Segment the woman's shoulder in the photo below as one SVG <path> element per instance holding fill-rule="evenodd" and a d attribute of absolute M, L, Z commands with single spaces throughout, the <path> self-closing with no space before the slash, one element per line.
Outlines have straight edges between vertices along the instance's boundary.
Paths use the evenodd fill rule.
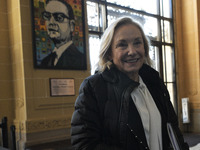
<path fill-rule="evenodd" d="M 103 79 L 101 73 L 96 73 L 96 74 L 89 76 L 83 80 L 82 85 L 81 83 L 81 87 L 89 86 L 94 88 L 95 86 L 99 86 L 98 85 L 103 83 Z"/>
<path fill-rule="evenodd" d="M 91 75 L 84 79 L 86 80 L 83 81 L 90 82 L 95 82 L 99 80 L 102 80 L 101 73 L 97 73 L 93 75 Z"/>

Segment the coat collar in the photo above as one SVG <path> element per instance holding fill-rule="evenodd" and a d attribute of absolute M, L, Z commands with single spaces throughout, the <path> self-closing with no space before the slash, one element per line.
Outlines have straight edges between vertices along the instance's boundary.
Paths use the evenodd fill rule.
<path fill-rule="evenodd" d="M 124 73 L 118 70 L 115 65 L 112 65 L 110 69 L 106 69 L 102 74 L 102 76 L 106 81 L 111 83 L 114 84 L 117 89 L 122 90 L 123 90 L 131 85 L 131 86 L 135 87 L 139 85 L 139 83 L 132 80 Z"/>
<path fill-rule="evenodd" d="M 110 69 L 107 68 L 102 74 L 103 78 L 107 81 L 113 83 L 120 82 L 118 81 L 122 79 L 124 81 L 133 82 L 138 83 L 132 80 L 125 74 L 117 69 L 115 65 L 113 64 L 110 68 Z M 139 71 L 139 75 L 140 75 L 144 82 L 144 83 L 153 84 L 151 85 L 159 84 L 158 77 L 159 79 L 159 73 L 148 65 L 147 64 L 143 64 L 143 65 Z"/>
<path fill-rule="evenodd" d="M 148 65 L 144 64 L 140 70 L 139 69 L 139 74 L 143 80 L 145 84 L 156 85 L 158 85 L 160 81 L 158 80 L 159 78 L 159 73 L 154 69 Z"/>

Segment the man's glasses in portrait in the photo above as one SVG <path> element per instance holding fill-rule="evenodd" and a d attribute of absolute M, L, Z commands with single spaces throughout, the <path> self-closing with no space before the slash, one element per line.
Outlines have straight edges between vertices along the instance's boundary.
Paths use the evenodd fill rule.
<path fill-rule="evenodd" d="M 45 10 L 42 14 L 43 19 L 47 21 L 50 21 L 51 17 L 52 17 L 52 15 L 55 20 L 56 21 L 60 23 L 64 22 L 65 17 L 66 18 L 70 20 L 70 18 L 63 13 L 57 12 L 59 13 L 51 13 L 46 11 Z"/>

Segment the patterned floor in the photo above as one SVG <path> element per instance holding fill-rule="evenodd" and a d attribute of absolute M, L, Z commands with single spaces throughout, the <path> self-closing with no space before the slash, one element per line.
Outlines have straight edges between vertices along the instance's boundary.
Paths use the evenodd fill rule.
<path fill-rule="evenodd" d="M 73 150 L 73 147 L 72 149 L 69 139 L 68 141 L 64 141 L 54 142 L 46 144 L 41 144 L 39 145 L 26 148 L 26 150 Z M 199 134 L 197 133 L 184 133 L 184 140 L 189 144 L 190 148 L 190 150 L 200 150 L 200 132 Z"/>
<path fill-rule="evenodd" d="M 182 134 L 184 135 L 184 140 L 188 143 L 190 147 L 194 147 L 195 146 L 199 143 L 200 143 L 200 133 L 186 133 Z M 198 149 L 196 150 L 200 150 L 200 148 Z M 199 148 L 199 145 L 198 146 Z"/>

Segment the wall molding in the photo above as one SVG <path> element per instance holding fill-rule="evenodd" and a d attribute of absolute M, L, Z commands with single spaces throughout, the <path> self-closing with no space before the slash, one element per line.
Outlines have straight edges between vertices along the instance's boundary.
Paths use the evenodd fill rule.
<path fill-rule="evenodd" d="M 22 122 L 20 121 L 15 120 L 14 123 L 16 127 L 16 132 L 35 133 L 34 132 L 48 131 L 50 130 L 61 129 L 70 128 L 71 126 L 71 118 L 51 118 L 49 119 L 41 119 L 27 120 Z"/>
<path fill-rule="evenodd" d="M 71 118 L 53 118 L 55 119 L 50 119 L 34 120 L 30 120 L 26 121 L 26 132 L 31 132 L 51 130 L 55 129 L 68 128 L 70 127 Z"/>
<path fill-rule="evenodd" d="M 37 110 L 50 109 L 65 108 L 70 108 L 74 107 L 74 102 L 70 103 L 64 103 L 60 102 L 62 103 L 51 103 L 53 104 L 43 103 L 37 104 L 35 108 Z"/>

